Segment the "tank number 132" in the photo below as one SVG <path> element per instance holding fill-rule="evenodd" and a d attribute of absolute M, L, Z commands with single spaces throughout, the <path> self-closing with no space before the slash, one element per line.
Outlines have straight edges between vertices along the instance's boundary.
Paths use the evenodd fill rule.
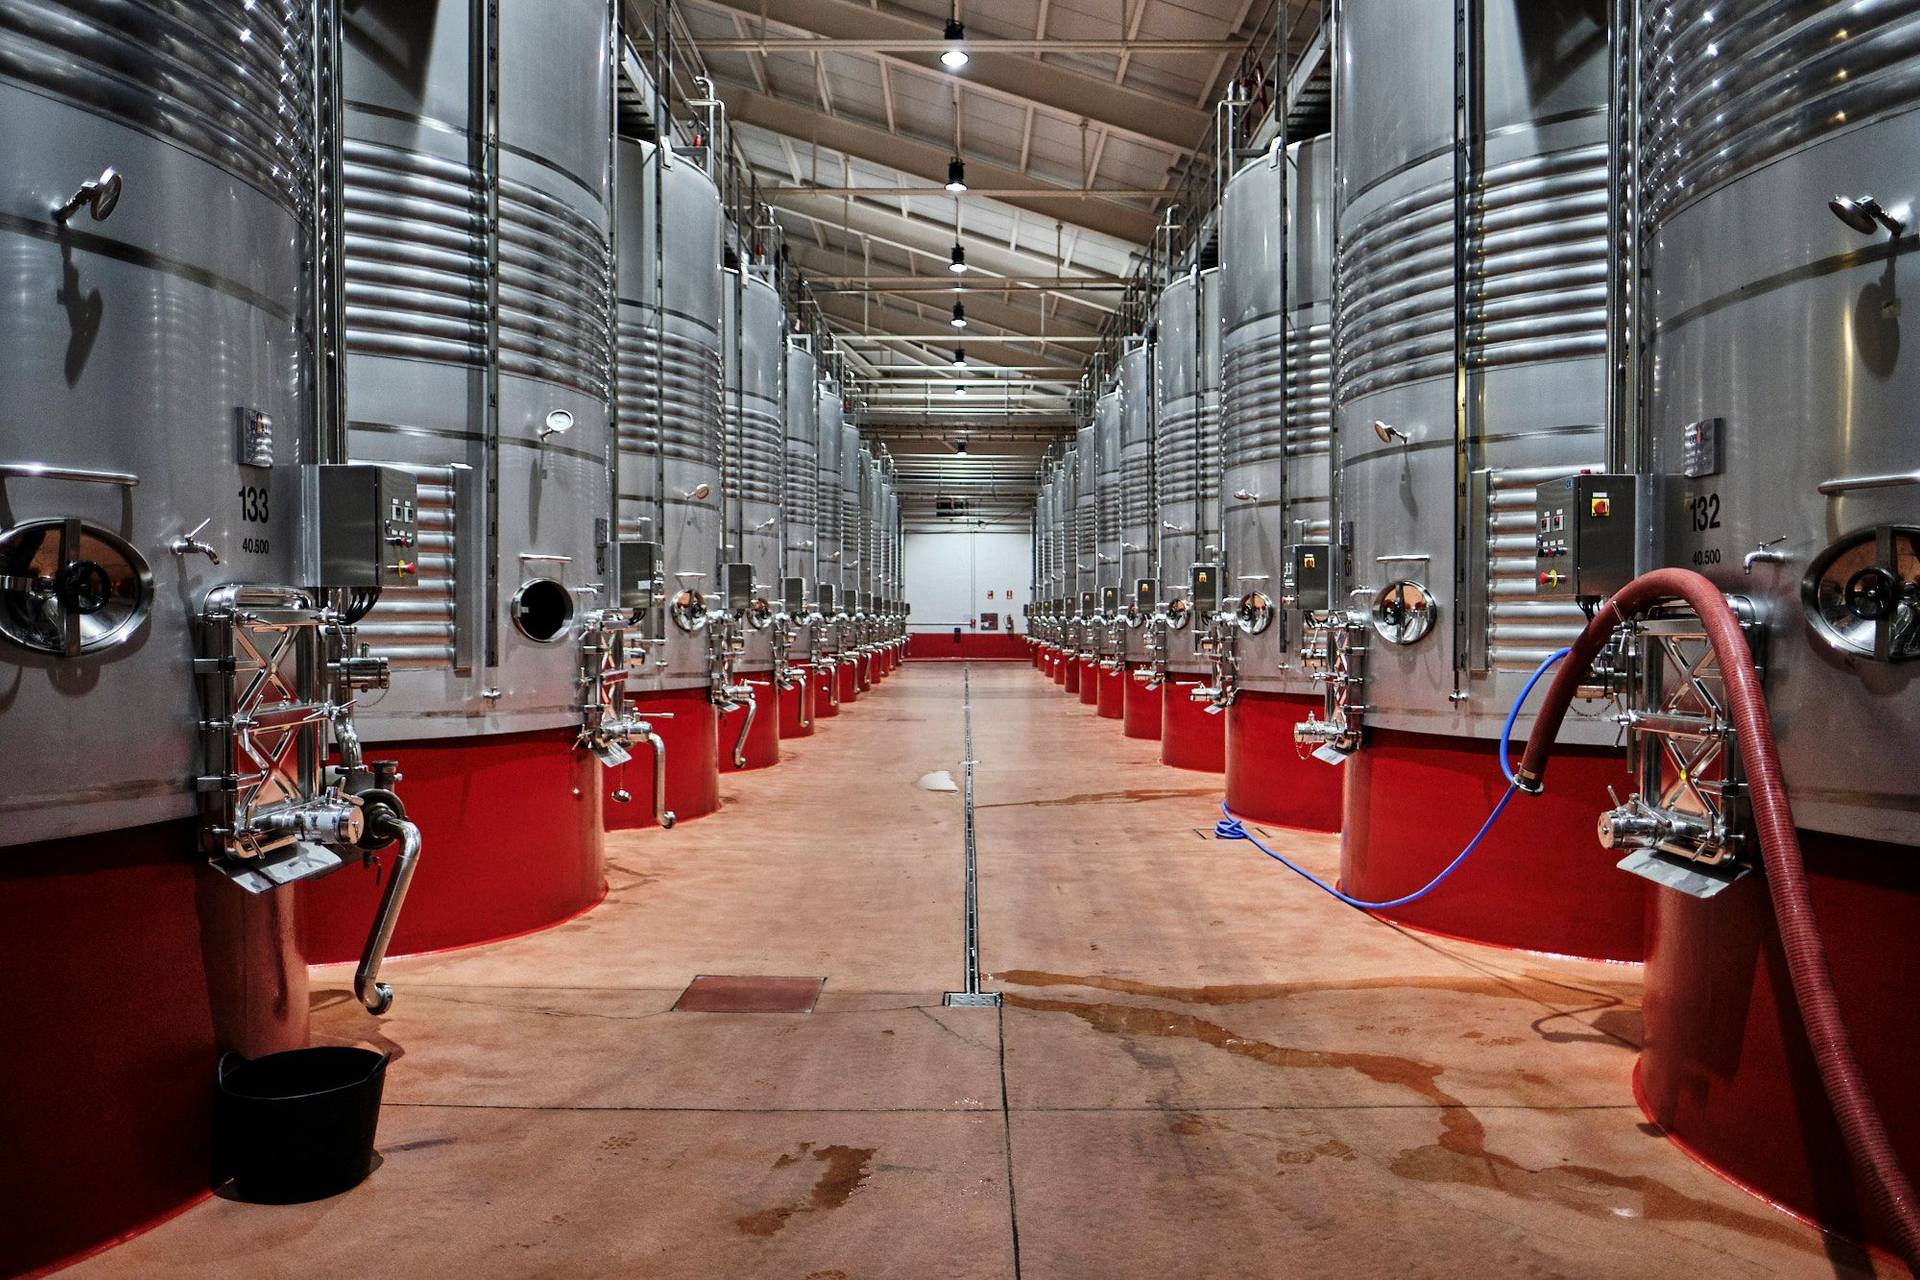
<path fill-rule="evenodd" d="M 270 510 L 269 506 L 270 492 L 266 486 L 253 486 L 249 485 L 238 490 L 241 517 L 248 522 L 265 524 L 269 521 Z"/>

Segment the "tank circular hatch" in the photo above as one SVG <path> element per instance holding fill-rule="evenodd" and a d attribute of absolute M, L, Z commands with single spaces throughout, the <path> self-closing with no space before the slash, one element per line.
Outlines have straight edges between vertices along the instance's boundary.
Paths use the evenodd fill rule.
<path fill-rule="evenodd" d="M 27 522 L 0 533 L 0 636 L 32 651 L 68 657 L 110 649 L 129 640 L 146 620 L 153 595 L 153 582 L 148 561 L 124 539 L 101 527 L 75 519 L 46 519 Z"/>
<path fill-rule="evenodd" d="M 1824 642 L 1844 653 L 1895 662 L 1920 659 L 1920 526 L 1883 526 L 1859 531 L 1832 544 L 1814 560 L 1803 583 L 1803 601 L 1811 625 Z"/>

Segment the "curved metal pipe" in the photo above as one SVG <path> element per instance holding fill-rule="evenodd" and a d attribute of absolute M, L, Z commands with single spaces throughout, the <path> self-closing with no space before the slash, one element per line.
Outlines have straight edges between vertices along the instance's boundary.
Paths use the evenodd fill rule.
<path fill-rule="evenodd" d="M 733 764 L 736 769 L 742 769 L 746 767 L 745 749 L 757 714 L 757 700 L 750 683 L 743 682 L 741 687 L 745 690 L 745 704 L 746 714 L 733 751 Z"/>
<path fill-rule="evenodd" d="M 649 728 L 642 738 L 652 750 L 652 802 L 655 821 L 663 829 L 671 829 L 677 820 L 674 813 L 666 808 L 666 747 L 664 741 L 656 732 Z"/>
<path fill-rule="evenodd" d="M 418 862 L 422 842 L 418 827 L 410 821 L 399 820 L 394 823 L 400 834 L 400 847 L 354 977 L 355 996 L 374 1015 L 384 1014 L 391 1006 L 393 995 L 391 987 L 378 979 L 402 907 Z"/>

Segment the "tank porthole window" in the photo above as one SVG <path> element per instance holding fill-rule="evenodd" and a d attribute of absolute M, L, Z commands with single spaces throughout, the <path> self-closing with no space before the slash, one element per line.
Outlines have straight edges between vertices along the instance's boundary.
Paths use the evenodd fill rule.
<path fill-rule="evenodd" d="M 1814 631 L 1829 645 L 1844 653 L 1892 663 L 1920 659 L 1920 527 L 1891 525 L 1861 530 L 1830 545 L 1814 559 L 1803 582 L 1802 602 Z"/>
<path fill-rule="evenodd" d="M 1376 594 L 1370 610 L 1370 619 L 1375 630 L 1384 640 L 1397 645 L 1411 645 L 1425 637 L 1433 628 L 1438 605 L 1430 591 L 1422 584 L 1408 579 L 1391 583 Z"/>
<path fill-rule="evenodd" d="M 112 532 L 81 520 L 47 519 L 21 524 L 0 533 L 0 637 L 28 650 L 70 658 L 108 650 L 134 638 L 148 614 L 154 591 L 149 563 L 136 549 Z"/>
<path fill-rule="evenodd" d="M 510 604 L 510 615 L 517 629 L 529 639 L 539 643 L 551 643 L 561 640 L 568 634 L 575 612 L 573 593 L 563 584 L 553 578 L 537 578 L 524 583 L 515 593 Z"/>

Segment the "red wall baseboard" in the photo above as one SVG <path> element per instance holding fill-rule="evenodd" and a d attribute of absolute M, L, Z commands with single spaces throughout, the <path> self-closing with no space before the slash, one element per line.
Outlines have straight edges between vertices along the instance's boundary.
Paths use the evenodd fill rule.
<path fill-rule="evenodd" d="M 1028 661 L 1030 655 L 1028 643 L 1020 633 L 962 631 L 957 637 L 950 631 L 910 633 L 908 657 L 915 660 L 938 659 L 996 660 Z"/>

